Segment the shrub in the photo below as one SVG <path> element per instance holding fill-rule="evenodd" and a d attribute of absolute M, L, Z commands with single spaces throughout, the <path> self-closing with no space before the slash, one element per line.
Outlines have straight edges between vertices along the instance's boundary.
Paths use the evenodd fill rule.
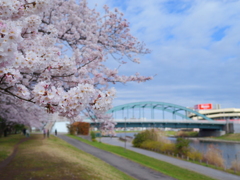
<path fill-rule="evenodd" d="M 151 130 L 146 130 L 141 132 L 136 135 L 135 136 L 134 141 L 133 139 L 133 143 L 132 141 L 134 147 L 140 147 L 140 146 L 144 141 L 148 140 L 160 142 L 164 143 L 165 142 L 169 142 L 169 140 L 165 137 L 165 133 L 164 132 L 157 129 L 149 129 Z"/>
<path fill-rule="evenodd" d="M 149 140 L 147 140 L 143 142 L 140 146 L 141 148 L 153 150 L 158 151 L 160 150 L 161 144 L 160 142 Z"/>
<path fill-rule="evenodd" d="M 231 169 L 236 171 L 240 171 L 240 162 L 236 160 L 235 159 L 232 163 Z"/>
<path fill-rule="evenodd" d="M 143 132 L 139 132 L 141 133 L 136 134 L 134 139 L 132 143 L 134 147 L 140 147 L 140 146 L 143 142 L 147 140 L 145 134 Z"/>
<path fill-rule="evenodd" d="M 170 142 L 171 143 L 165 143 L 161 146 L 160 150 L 161 152 L 172 153 L 175 151 L 175 144 Z"/>
<path fill-rule="evenodd" d="M 92 139 L 92 142 L 97 142 L 97 140 L 96 139 Z"/>
<path fill-rule="evenodd" d="M 178 154 L 183 155 L 187 155 L 187 154 L 190 150 L 189 143 L 191 142 L 187 139 L 181 138 L 177 138 L 177 140 L 175 146 L 175 153 Z"/>
<path fill-rule="evenodd" d="M 203 159 L 203 154 L 201 152 L 197 151 L 194 149 L 193 149 L 187 153 L 187 155 L 190 159 L 194 160 L 199 161 Z"/>
<path fill-rule="evenodd" d="M 77 127 L 72 124 L 67 124 L 68 133 L 71 135 L 75 135 L 77 130 Z"/>
<path fill-rule="evenodd" d="M 88 135 L 89 134 L 90 124 L 86 122 L 80 122 L 79 127 L 79 133 L 83 135 Z"/>
<path fill-rule="evenodd" d="M 89 133 L 90 124 L 86 122 L 75 122 L 72 124 L 76 127 L 77 133 L 77 134 L 86 135 L 90 134 Z"/>
<path fill-rule="evenodd" d="M 203 159 L 204 161 L 209 163 L 210 164 L 215 165 L 219 167 L 224 167 L 224 160 L 221 154 L 221 151 L 218 149 L 212 144 L 210 146 L 209 144 L 207 151 L 204 155 Z"/>
<path fill-rule="evenodd" d="M 171 153 L 175 151 L 175 144 L 171 143 L 172 142 L 166 143 L 161 142 L 157 141 L 148 140 L 144 141 L 142 144 L 141 142 L 140 148 L 148 149 L 151 150 L 159 152 L 167 152 Z"/>
<path fill-rule="evenodd" d="M 94 141 L 95 143 L 96 139 L 96 133 L 92 131 L 90 132 L 92 133 L 90 133 L 92 141 Z"/>

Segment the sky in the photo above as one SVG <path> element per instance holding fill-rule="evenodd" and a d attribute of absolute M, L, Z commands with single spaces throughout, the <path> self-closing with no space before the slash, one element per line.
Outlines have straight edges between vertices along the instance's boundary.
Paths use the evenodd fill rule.
<path fill-rule="evenodd" d="M 102 13 L 103 4 L 106 4 L 113 10 L 117 8 L 124 13 L 124 17 L 130 22 L 131 33 L 141 41 L 145 42 L 146 46 L 152 51 L 149 55 L 139 56 L 142 64 L 136 64 L 129 62 L 126 66 L 122 66 L 119 70 L 121 74 L 134 74 L 138 71 L 141 75 L 150 76 L 154 76 L 154 80 L 143 83 L 129 83 L 124 85 L 120 84 L 115 86 L 117 90 L 117 96 L 113 103 L 115 106 L 129 103 L 145 101 L 154 101 L 171 103 L 188 107 L 192 107 L 197 104 L 205 103 L 220 104 L 222 108 L 240 108 L 240 70 L 239 72 L 240 63 L 240 0 L 150 0 L 146 1 L 142 0 L 88 0 L 89 7 L 95 8 Z M 110 60 L 108 65 L 112 68 L 117 68 L 119 65 L 115 60 Z"/>

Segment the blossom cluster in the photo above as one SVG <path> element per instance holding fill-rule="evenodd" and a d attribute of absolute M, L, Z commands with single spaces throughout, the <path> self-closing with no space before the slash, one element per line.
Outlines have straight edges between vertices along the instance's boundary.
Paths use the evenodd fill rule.
<path fill-rule="evenodd" d="M 133 62 L 140 63 L 135 57 L 139 54 L 144 54 L 149 53 L 149 50 L 133 36 L 131 35 L 128 22 L 123 18 L 123 14 L 117 10 L 111 12 L 107 6 L 104 6 L 105 13 L 103 17 L 94 9 L 89 9 L 86 0 L 82 0 L 79 2 L 72 0 L 0 0 L 0 94 L 7 94 L 23 101 L 31 102 L 45 109 L 49 112 L 53 113 L 57 112 L 61 115 L 72 119 L 77 118 L 81 113 L 96 120 L 96 116 L 103 121 L 103 129 L 111 129 L 115 126 L 110 117 L 103 114 L 112 107 L 112 102 L 116 94 L 115 89 L 109 88 L 109 84 L 126 83 L 130 81 L 143 82 L 152 79 L 152 77 L 141 76 L 137 74 L 131 76 L 119 75 L 118 69 L 109 69 L 105 64 L 110 54 L 122 65 L 127 63 L 121 60 L 125 57 Z"/>
<path fill-rule="evenodd" d="M 0 100 L 0 110 L 1 118 L 4 119 L 8 120 L 9 123 L 15 123 L 27 125 L 27 126 L 41 128 L 44 122 L 45 123 L 46 123 L 48 119 L 48 115 L 45 109 L 44 108 L 37 105 L 32 104 L 32 103 L 20 100 L 8 95 L 0 95 L 1 99 Z"/>
<path fill-rule="evenodd" d="M 20 42 L 21 42 L 22 38 L 20 33 L 21 33 L 17 26 L 14 22 L 10 22 L 2 20 L 1 22 L 0 20 L 0 67 L 4 67 L 8 65 L 13 62 L 15 58 L 15 54 L 17 51 L 17 43 Z"/>

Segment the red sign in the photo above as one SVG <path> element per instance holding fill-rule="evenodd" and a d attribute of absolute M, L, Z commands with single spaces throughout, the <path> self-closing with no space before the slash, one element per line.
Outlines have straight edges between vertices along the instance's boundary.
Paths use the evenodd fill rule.
<path fill-rule="evenodd" d="M 212 109 L 212 104 L 197 104 L 199 105 L 195 105 L 194 108 L 196 109 L 203 110 L 208 109 Z"/>

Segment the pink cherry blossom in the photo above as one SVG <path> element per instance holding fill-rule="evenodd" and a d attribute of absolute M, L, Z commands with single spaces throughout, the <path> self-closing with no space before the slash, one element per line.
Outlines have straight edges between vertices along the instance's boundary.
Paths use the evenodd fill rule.
<path fill-rule="evenodd" d="M 123 18 L 123 14 L 116 9 L 112 13 L 106 5 L 103 7 L 106 13 L 102 16 L 94 9 L 88 8 L 86 0 L 77 1 L 69 0 L 0 0 L 0 11 L 1 9 L 0 21 L 0 95 L 5 98 L 2 104 L 5 108 L 10 106 L 14 106 L 10 109 L 14 111 L 21 107 L 15 108 L 14 103 L 19 102 L 25 105 L 21 109 L 28 108 L 23 112 L 29 112 L 29 103 L 39 107 L 42 114 L 45 110 L 52 113 L 57 113 L 72 120 L 82 120 L 81 116 L 85 116 L 89 117 L 93 120 L 98 120 L 102 122 L 102 128 L 112 132 L 115 124 L 111 116 L 104 113 L 111 108 L 117 91 L 113 88 L 109 88 L 110 84 L 122 83 L 126 83 L 130 81 L 142 82 L 153 79 L 151 77 L 147 77 L 137 74 L 130 76 L 120 75 L 118 69 L 111 69 L 106 67 L 105 63 L 111 55 L 122 67 L 126 62 L 122 60 L 124 57 L 135 63 L 140 63 L 138 55 L 151 52 L 131 34 L 127 20 Z M 7 114 L 3 117 L 10 119 L 11 115 Z"/>

